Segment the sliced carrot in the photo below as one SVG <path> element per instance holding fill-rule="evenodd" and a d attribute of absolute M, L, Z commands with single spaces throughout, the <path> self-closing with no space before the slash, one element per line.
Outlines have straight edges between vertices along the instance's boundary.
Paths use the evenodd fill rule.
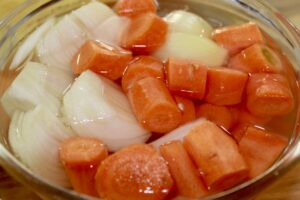
<path fill-rule="evenodd" d="M 122 40 L 122 45 L 125 49 L 129 49 L 138 54 L 144 54 L 151 53 L 162 45 L 165 41 L 168 28 L 167 23 L 158 16 L 152 13 L 145 13 L 131 19 L 131 23 L 125 31 Z"/>
<path fill-rule="evenodd" d="M 212 104 L 219 105 L 233 105 L 238 104 L 242 101 L 242 97 L 245 86 L 248 79 L 248 75 L 246 73 L 235 70 L 219 67 L 221 68 L 211 68 L 208 70 L 207 87 L 207 92 L 205 97 L 205 101 Z"/>
<path fill-rule="evenodd" d="M 126 69 L 122 78 L 122 86 L 123 90 L 127 93 L 128 89 L 131 85 L 134 82 L 147 77 L 154 77 L 159 79 L 164 80 L 164 67 L 162 62 L 155 58 L 150 56 L 140 56 L 135 58 L 132 62 L 130 62 Z"/>
<path fill-rule="evenodd" d="M 258 26 L 255 23 L 252 22 L 244 24 L 225 27 L 218 29 L 215 30 L 212 35 L 213 40 L 215 41 L 220 45 L 228 50 L 231 56 L 252 45 L 256 43 L 261 43 L 261 45 L 264 41 L 264 39 L 262 33 Z"/>
<path fill-rule="evenodd" d="M 248 177 L 253 178 L 262 173 L 270 167 L 276 160 L 283 150 L 287 145 L 287 139 L 278 135 L 268 132 L 264 130 L 253 127 L 248 127 L 248 128 L 241 140 L 240 139 L 239 146 L 240 150 L 248 164 L 250 168 L 250 173 Z"/>
<path fill-rule="evenodd" d="M 100 196 L 105 199 L 110 200 L 164 200 L 173 186 L 173 180 L 171 176 L 166 162 L 153 147 L 143 144 L 139 145 L 131 145 L 113 154 L 103 161 L 100 166 L 95 177 L 96 181 L 96 188 Z"/>
<path fill-rule="evenodd" d="M 227 107 L 223 106 L 218 106 L 207 103 L 205 103 L 198 106 L 196 108 L 196 114 L 197 118 L 203 117 L 204 118 L 215 123 L 219 126 L 224 128 L 227 130 L 229 130 L 232 126 L 234 122 L 234 120 L 231 112 Z"/>
<path fill-rule="evenodd" d="M 73 187 L 78 192 L 90 195 L 97 196 L 97 193 L 94 186 L 95 182 L 94 177 L 101 162 L 103 160 L 108 156 L 108 152 L 102 141 L 94 138 L 74 137 L 63 142 L 60 148 L 60 159 L 66 171 L 67 176 L 68 176 Z"/>
<path fill-rule="evenodd" d="M 244 108 L 240 110 L 239 115 L 239 122 L 242 123 L 248 123 L 256 125 L 263 126 L 270 122 L 272 119 L 272 117 L 268 116 L 263 116 L 265 117 L 259 116 L 257 116 L 250 113 L 247 109 Z"/>
<path fill-rule="evenodd" d="M 168 87 L 173 93 L 190 98 L 199 100 L 203 99 L 205 92 L 207 76 L 207 68 L 197 63 L 191 61 L 175 59 L 170 57 L 166 65 L 166 76 Z"/>
<path fill-rule="evenodd" d="M 134 17 L 135 16 L 148 12 L 156 13 L 157 9 L 156 1 L 154 0 L 119 0 L 116 5 L 116 9 L 118 14 L 122 16 Z"/>
<path fill-rule="evenodd" d="M 170 93 L 165 85 L 162 81 L 152 77 L 149 77 L 133 83 L 127 94 L 132 108 L 139 122 L 147 129 L 154 132 L 161 133 L 166 133 L 172 130 L 177 127 L 180 123 L 182 118 L 181 112 L 177 106 Z"/>
<path fill-rule="evenodd" d="M 249 126 L 254 126 L 249 123 L 240 123 L 238 124 L 231 129 L 230 132 L 231 136 L 239 143 L 242 138 L 246 132 Z"/>
<path fill-rule="evenodd" d="M 285 115 L 292 111 L 294 107 L 294 98 L 288 83 L 287 79 L 283 76 L 279 74 L 271 74 L 261 73 L 259 74 L 253 74 L 249 79 L 246 91 L 246 99 L 247 109 L 253 114 L 257 116 L 268 116 L 268 117 Z"/>
<path fill-rule="evenodd" d="M 182 119 L 180 124 L 186 124 L 184 123 L 190 122 L 196 119 L 196 114 L 194 102 L 192 100 L 182 97 L 178 96 L 174 96 L 176 102 L 178 107 L 180 110 L 182 114 Z"/>
<path fill-rule="evenodd" d="M 88 41 L 82 46 L 77 54 L 73 57 L 72 62 L 73 71 L 75 74 L 79 74 L 86 70 L 91 70 L 104 76 L 112 80 L 115 80 L 121 77 L 127 65 L 131 61 L 132 57 L 131 52 L 122 49 L 117 47 L 113 47 L 106 44 L 93 41 Z"/>
<path fill-rule="evenodd" d="M 247 73 L 256 73 L 263 72 L 276 73 L 281 72 L 283 68 L 282 65 L 279 55 L 274 51 L 270 48 L 265 45 L 257 44 L 255 44 L 244 50 L 230 59 L 228 65 L 229 68 L 240 70 Z"/>
<path fill-rule="evenodd" d="M 242 182 L 248 176 L 249 170 L 247 165 L 239 151 L 238 147 L 235 141 L 221 129 L 213 123 L 208 121 L 206 121 L 192 128 L 184 139 L 184 146 L 198 167 L 207 186 L 214 190 L 221 190 L 229 188 L 237 184 Z"/>
<path fill-rule="evenodd" d="M 174 141 L 160 146 L 160 150 L 162 155 L 168 163 L 171 174 L 175 181 L 178 191 L 179 195 L 190 198 L 200 198 L 206 196 L 208 192 L 206 187 L 202 181 L 200 175 L 192 161 L 180 141 Z"/>

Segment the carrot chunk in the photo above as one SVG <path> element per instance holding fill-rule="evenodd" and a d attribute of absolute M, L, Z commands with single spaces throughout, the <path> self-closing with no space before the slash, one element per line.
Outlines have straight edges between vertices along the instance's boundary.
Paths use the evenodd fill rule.
<path fill-rule="evenodd" d="M 75 74 L 79 74 L 86 70 L 91 70 L 108 78 L 112 80 L 115 80 L 121 77 L 127 65 L 131 61 L 132 57 L 131 52 L 123 50 L 117 47 L 113 47 L 105 44 L 94 41 L 88 41 L 82 46 L 77 54 L 73 57 L 72 62 L 73 71 Z"/>
<path fill-rule="evenodd" d="M 234 120 L 231 112 L 228 108 L 224 106 L 220 106 L 214 105 L 208 103 L 204 103 L 199 106 L 196 107 L 196 114 L 197 118 L 203 117 L 204 118 L 215 123 L 219 126 L 224 128 L 227 130 L 228 130 L 232 127 Z"/>
<path fill-rule="evenodd" d="M 256 43 L 260 43 L 262 44 L 264 43 L 264 39 L 262 33 L 259 28 L 255 23 L 250 22 L 245 24 L 225 27 L 218 29 L 215 30 L 212 35 L 213 40 L 217 42 L 222 47 L 226 48 L 231 56 L 252 45 Z"/>
<path fill-rule="evenodd" d="M 156 13 L 157 9 L 156 1 L 154 0 L 119 0 L 116 5 L 116 9 L 118 14 L 122 16 L 132 17 L 148 12 Z"/>
<path fill-rule="evenodd" d="M 206 196 L 208 192 L 206 187 L 202 181 L 200 175 L 185 149 L 180 141 L 174 141 L 160 146 L 160 150 L 162 155 L 168 163 L 171 174 L 175 181 L 178 191 L 179 195 L 190 198 L 200 198 Z"/>
<path fill-rule="evenodd" d="M 177 106 L 170 93 L 165 85 L 162 81 L 152 77 L 149 77 L 133 83 L 127 94 L 132 108 L 139 122 L 147 129 L 154 132 L 161 133 L 166 133 L 174 129 L 180 124 L 181 120 L 181 112 Z"/>
<path fill-rule="evenodd" d="M 212 122 L 207 121 L 202 123 L 191 129 L 187 135 L 184 139 L 184 146 L 198 167 L 207 186 L 216 191 L 226 189 L 231 187 L 243 181 L 248 176 L 249 170 L 247 165 L 239 151 L 238 147 L 235 141 L 221 129 Z"/>
<path fill-rule="evenodd" d="M 202 100 L 205 94 L 206 83 L 207 77 L 207 68 L 194 62 L 183 60 L 175 59 L 170 57 L 166 65 L 166 76 L 168 87 L 173 93 L 190 98 L 196 99 L 198 100 Z"/>
<path fill-rule="evenodd" d="M 127 93 L 128 89 L 131 85 L 133 83 L 144 78 L 149 77 L 154 77 L 159 79 L 164 80 L 164 67 L 162 62 L 155 58 L 150 56 L 140 56 L 135 58 L 132 62 L 130 62 L 125 71 L 122 80 L 122 86 L 123 90 Z"/>
<path fill-rule="evenodd" d="M 240 150 L 250 168 L 249 178 L 253 178 L 260 174 L 269 168 L 276 160 L 283 150 L 287 145 L 287 140 L 281 136 L 268 132 L 264 130 L 253 127 L 248 127 L 248 128 L 241 140 L 240 139 L 239 146 Z"/>
<path fill-rule="evenodd" d="M 239 143 L 242 138 L 246 132 L 249 126 L 253 126 L 249 123 L 240 123 L 238 124 L 231 129 L 230 132 L 231 136 Z"/>
<path fill-rule="evenodd" d="M 240 70 L 247 73 L 257 73 L 262 72 L 277 73 L 282 71 L 282 64 L 280 58 L 277 53 L 270 48 L 265 45 L 257 44 L 256 44 L 244 50 L 230 59 L 228 65 L 229 68 Z"/>
<path fill-rule="evenodd" d="M 246 73 L 226 68 L 211 68 L 208 70 L 207 87 L 207 92 L 205 98 L 205 100 L 209 103 L 217 105 L 233 105 L 238 104 L 242 101 L 242 97 L 245 86 L 248 79 L 248 75 Z"/>
<path fill-rule="evenodd" d="M 165 41 L 168 28 L 167 23 L 158 16 L 152 13 L 144 13 L 132 19 L 130 24 L 127 29 L 126 29 L 122 38 L 122 45 L 125 49 L 129 49 L 138 54 L 147 54 L 152 52 L 162 45 Z"/>
<path fill-rule="evenodd" d="M 178 96 L 174 96 L 176 102 L 178 107 L 180 110 L 182 114 L 181 124 L 186 124 L 184 123 L 190 122 L 196 119 L 196 114 L 194 102 L 192 100 L 182 97 Z"/>
<path fill-rule="evenodd" d="M 97 193 L 94 186 L 95 182 L 94 177 L 101 162 L 103 160 L 108 156 L 108 152 L 102 141 L 94 138 L 74 137 L 63 142 L 60 148 L 60 159 L 64 167 L 72 185 L 75 190 L 81 193 L 88 194 L 88 195 L 97 196 Z"/>
<path fill-rule="evenodd" d="M 96 189 L 101 197 L 108 200 L 164 200 L 173 186 L 173 180 L 171 176 L 166 162 L 153 147 L 143 144 L 138 145 L 131 145 L 121 150 L 110 156 L 102 162 L 95 177 L 96 181 Z"/>
<path fill-rule="evenodd" d="M 286 78 L 279 74 L 269 74 L 261 73 L 259 74 L 253 74 L 249 79 L 246 91 L 246 102 L 247 108 L 251 113 L 255 115 L 264 117 L 265 116 L 278 116 L 288 114 L 293 109 L 294 105 L 294 99 L 288 82 Z"/>

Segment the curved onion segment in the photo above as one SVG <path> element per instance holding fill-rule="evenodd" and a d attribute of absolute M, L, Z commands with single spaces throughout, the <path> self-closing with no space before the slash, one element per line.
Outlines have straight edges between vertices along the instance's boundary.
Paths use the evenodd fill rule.
<path fill-rule="evenodd" d="M 11 64 L 10 69 L 14 69 L 20 65 L 31 53 L 34 49 L 43 36 L 47 33 L 54 24 L 55 23 L 55 19 L 53 18 L 51 18 L 48 20 L 34 31 L 30 36 L 26 38 L 26 39 L 23 43 L 19 48 L 16 53 Z"/>
<path fill-rule="evenodd" d="M 227 58 L 227 50 L 217 45 L 216 43 L 209 39 L 195 35 L 183 33 L 170 33 L 168 36 L 166 41 L 162 47 L 157 50 L 154 54 L 154 56 L 159 58 L 165 61 L 170 57 L 174 58 L 192 60 L 200 62 L 200 63 L 209 67 L 222 66 L 225 62 Z"/>
<path fill-rule="evenodd" d="M 67 15 L 60 20 L 45 36 L 40 42 L 37 47 L 37 54 L 40 61 L 45 64 L 49 66 L 63 69 L 71 72 L 71 68 L 70 64 L 72 58 L 76 54 L 79 49 L 87 40 L 87 35 L 85 31 L 78 25 L 74 19 Z"/>
<path fill-rule="evenodd" d="M 207 37 L 210 38 L 212 33 L 213 29 L 209 23 L 204 20 L 204 19 L 193 13 L 182 10 L 177 10 L 170 13 L 166 16 L 164 18 L 167 23 L 168 23 L 170 32 L 178 32 L 192 34 L 199 35 L 203 37 Z"/>
<path fill-rule="evenodd" d="M 66 94 L 63 100 L 63 110 L 68 122 L 75 131 L 80 135 L 93 137 L 101 139 L 107 146 L 110 151 L 115 151 L 130 144 L 143 143 L 151 136 L 148 132 L 142 128 L 140 124 L 136 120 L 131 110 L 130 106 L 126 97 L 118 86 L 114 83 L 90 71 L 86 71 L 81 74 L 70 89 Z"/>
<path fill-rule="evenodd" d="M 52 183 L 67 187 L 71 185 L 70 184 L 65 174 L 63 167 L 59 161 L 58 152 L 59 144 L 66 139 L 73 135 L 70 129 L 67 129 L 58 118 L 44 107 L 38 106 L 33 110 L 25 113 L 17 111 L 14 114 L 9 130 L 9 142 L 15 154 L 36 174 Z"/>
<path fill-rule="evenodd" d="M 51 112 L 58 113 L 60 105 L 61 105 L 60 100 L 62 97 L 64 92 L 69 86 L 73 80 L 72 76 L 66 72 L 62 70 L 49 68 L 43 64 L 32 62 L 28 62 L 27 64 L 8 89 L 6 90 L 1 99 L 1 102 L 6 112 L 12 117 L 14 110 L 27 111 L 33 109 L 36 105 L 42 104 L 46 105 Z"/>

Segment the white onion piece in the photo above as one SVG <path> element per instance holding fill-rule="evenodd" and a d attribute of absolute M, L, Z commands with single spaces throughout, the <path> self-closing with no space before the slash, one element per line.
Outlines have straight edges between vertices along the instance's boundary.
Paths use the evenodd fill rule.
<path fill-rule="evenodd" d="M 126 96 L 116 84 L 102 77 L 101 77 L 90 71 L 86 71 L 79 76 L 64 97 L 63 102 L 63 112 L 66 116 L 66 120 L 78 135 L 96 137 L 102 140 L 107 146 L 110 151 L 115 151 L 130 144 L 137 143 L 144 143 L 151 135 L 138 123 L 133 114 Z"/>
<path fill-rule="evenodd" d="M 47 181 L 66 187 L 70 186 L 68 179 L 65 174 L 63 167 L 60 162 L 58 155 L 59 146 L 61 142 L 73 135 L 72 131 L 64 126 L 62 122 L 57 117 L 42 106 L 37 106 L 34 110 L 24 113 L 16 111 L 12 119 L 9 130 L 9 142 L 14 152 L 20 159 L 27 166 L 36 174 Z"/>
<path fill-rule="evenodd" d="M 112 16 L 102 23 L 101 25 L 94 29 L 93 33 L 92 34 L 93 39 L 110 44 L 120 46 L 121 44 L 121 38 L 122 34 L 127 26 L 129 25 L 130 21 L 130 19 L 126 17 Z"/>
<path fill-rule="evenodd" d="M 39 27 L 28 37 L 26 39 L 21 46 L 20 46 L 15 55 L 10 66 L 10 69 L 14 69 L 20 65 L 32 52 L 38 43 L 42 38 L 50 29 L 54 24 L 55 23 L 55 19 L 54 18 L 50 18 L 43 24 Z"/>
<path fill-rule="evenodd" d="M 154 53 L 154 56 L 159 58 L 164 61 L 165 61 L 170 57 L 182 59 L 187 59 L 197 61 L 209 67 L 222 66 L 226 61 L 228 52 L 227 50 L 217 45 L 216 43 L 209 39 L 195 35 L 183 33 L 170 33 L 167 37 L 165 44 Z"/>
<path fill-rule="evenodd" d="M 205 120 L 201 118 L 196 120 L 192 122 L 191 122 L 179 127 L 178 128 L 163 136 L 156 140 L 151 143 L 150 144 L 156 148 L 159 149 L 160 146 L 167 143 L 175 140 L 179 140 L 182 141 L 186 134 L 187 135 L 189 131 L 189 130 L 196 126 L 196 125 L 204 122 Z"/>
<path fill-rule="evenodd" d="M 87 41 L 87 34 L 70 16 L 66 15 L 50 30 L 40 42 L 37 47 L 37 54 L 40 61 L 41 62 L 49 66 L 63 69 L 71 72 L 71 60 L 78 51 L 81 46 Z"/>
<path fill-rule="evenodd" d="M 210 38 L 213 30 L 212 26 L 209 23 L 199 16 L 190 12 L 189 12 L 182 10 L 177 10 L 170 13 L 166 16 L 165 15 L 164 20 L 168 23 L 169 27 L 169 32 L 178 32 L 199 35 L 201 36 Z"/>
<path fill-rule="evenodd" d="M 42 104 L 46 105 L 49 110 L 54 113 L 59 113 L 59 110 L 61 103 L 60 101 L 62 97 L 64 92 L 69 86 L 73 82 L 73 77 L 67 73 L 61 70 L 57 69 L 51 69 L 44 65 L 39 63 L 32 62 L 28 62 L 24 68 L 16 78 L 11 85 L 5 92 L 2 97 L 1 100 L 3 107 L 8 114 L 12 116 L 15 110 L 26 111 L 33 109 L 36 105 Z"/>
<path fill-rule="evenodd" d="M 78 21 L 80 25 L 90 33 L 93 33 L 94 30 L 108 18 L 116 15 L 112 9 L 105 4 L 97 1 L 92 1 L 92 2 L 85 5 L 76 10 L 71 13 L 71 16 Z"/>

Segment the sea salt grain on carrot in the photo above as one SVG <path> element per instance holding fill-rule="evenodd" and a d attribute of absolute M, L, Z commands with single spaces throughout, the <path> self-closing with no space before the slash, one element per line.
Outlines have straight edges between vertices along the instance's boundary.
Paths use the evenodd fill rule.
<path fill-rule="evenodd" d="M 188 122 L 190 122 L 196 119 L 196 116 L 195 105 L 193 101 L 187 98 L 182 97 L 178 96 L 174 96 L 176 102 L 178 107 L 180 110 L 182 114 L 182 119 L 180 124 L 184 124 Z"/>
<path fill-rule="evenodd" d="M 156 13 L 157 9 L 157 2 L 154 0 L 119 0 L 116 5 L 116 9 L 118 14 L 122 16 L 132 17 L 148 12 Z"/>
<path fill-rule="evenodd" d="M 132 59 L 132 55 L 130 51 L 126 51 L 118 47 L 113 47 L 106 44 L 93 41 L 88 41 L 82 46 L 77 54 L 73 57 L 72 62 L 73 72 L 76 74 L 80 74 L 86 70 L 91 70 L 96 73 L 103 75 L 103 76 L 112 80 L 115 80 L 121 77 L 127 65 Z"/>
<path fill-rule="evenodd" d="M 63 142 L 60 148 L 59 152 L 61 161 L 66 171 L 67 176 L 68 176 L 73 187 L 76 191 L 82 193 L 94 196 L 98 196 L 94 186 L 95 182 L 94 177 L 101 162 L 103 160 L 108 156 L 108 152 L 106 148 L 102 142 L 98 139 L 92 138 L 78 137 L 74 137 Z"/>

